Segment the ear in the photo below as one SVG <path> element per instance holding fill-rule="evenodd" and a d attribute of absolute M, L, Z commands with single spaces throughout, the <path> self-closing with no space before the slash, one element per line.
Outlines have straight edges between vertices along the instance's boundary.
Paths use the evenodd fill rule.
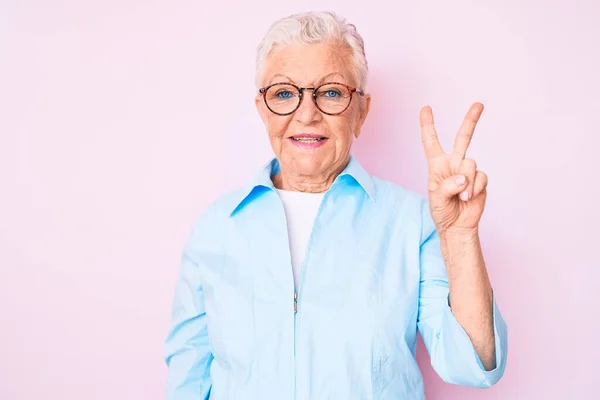
<path fill-rule="evenodd" d="M 263 122 L 266 123 L 266 116 L 267 118 L 266 111 L 267 111 L 264 102 L 262 94 L 258 93 L 255 98 L 255 105 L 258 112 Z"/>
<path fill-rule="evenodd" d="M 355 138 L 359 137 L 361 133 L 361 129 L 367 117 L 370 110 L 371 96 L 367 92 L 361 99 L 359 106 L 359 115 L 357 123 L 357 128 L 355 134 Z"/>

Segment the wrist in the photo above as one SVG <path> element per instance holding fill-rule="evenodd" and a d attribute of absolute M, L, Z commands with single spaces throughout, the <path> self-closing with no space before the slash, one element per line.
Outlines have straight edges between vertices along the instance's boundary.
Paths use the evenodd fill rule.
<path fill-rule="evenodd" d="M 440 240 L 444 241 L 461 242 L 471 242 L 478 241 L 479 237 L 479 231 L 477 226 L 475 227 L 467 227 L 469 228 L 461 227 L 451 227 L 439 232 Z"/>

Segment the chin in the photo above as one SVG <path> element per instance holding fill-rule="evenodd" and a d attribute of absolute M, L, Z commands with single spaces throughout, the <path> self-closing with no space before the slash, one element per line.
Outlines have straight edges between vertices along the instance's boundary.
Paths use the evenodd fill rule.
<path fill-rule="evenodd" d="M 323 164 L 327 164 L 323 158 L 324 157 L 318 157 L 314 155 L 308 154 L 304 154 L 295 156 L 291 161 L 290 168 L 296 173 L 301 175 L 308 176 L 318 175 L 328 168 Z"/>

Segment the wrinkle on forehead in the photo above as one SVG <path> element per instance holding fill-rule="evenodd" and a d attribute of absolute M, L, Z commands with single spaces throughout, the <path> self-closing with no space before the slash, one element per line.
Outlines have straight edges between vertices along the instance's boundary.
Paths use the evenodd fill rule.
<path fill-rule="evenodd" d="M 264 85 L 271 84 L 277 81 L 290 82 L 303 86 L 315 86 L 326 81 L 333 80 L 353 86 L 356 86 L 355 74 L 352 70 L 350 61 L 351 53 L 349 49 L 338 44 L 323 43 L 303 45 L 285 45 L 275 49 L 266 60 L 263 81 Z"/>
<path fill-rule="evenodd" d="M 345 77 L 342 73 L 334 72 L 323 76 L 311 82 L 309 86 L 303 85 L 290 77 L 282 74 L 276 74 L 269 82 L 269 84 L 278 83 L 293 83 L 299 86 L 304 87 L 315 87 L 321 84 L 334 81 L 343 83 L 347 82 Z"/>

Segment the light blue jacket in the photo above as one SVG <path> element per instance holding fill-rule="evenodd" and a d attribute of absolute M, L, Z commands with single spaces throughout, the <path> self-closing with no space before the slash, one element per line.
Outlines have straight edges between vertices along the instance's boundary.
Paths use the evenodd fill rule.
<path fill-rule="evenodd" d="M 496 346 L 496 369 L 486 372 L 469 338 L 452 314 L 448 299 L 448 282 L 437 233 L 424 198 L 389 182 L 370 176 L 353 157 L 325 195 L 316 219 L 302 268 L 299 295 L 295 295 L 284 208 L 269 178 L 279 170 L 277 159 L 272 160 L 247 187 L 218 198 L 198 219 L 184 250 L 172 312 L 172 323 L 166 342 L 166 362 L 168 366 L 167 399 L 172 400 L 224 399 L 297 400 L 423 400 L 424 396 L 422 376 L 415 360 L 417 332 L 422 335 L 435 370 L 443 380 L 455 384 L 484 388 L 495 384 L 504 373 L 507 353 L 507 327 L 494 300 L 494 323 Z"/>

